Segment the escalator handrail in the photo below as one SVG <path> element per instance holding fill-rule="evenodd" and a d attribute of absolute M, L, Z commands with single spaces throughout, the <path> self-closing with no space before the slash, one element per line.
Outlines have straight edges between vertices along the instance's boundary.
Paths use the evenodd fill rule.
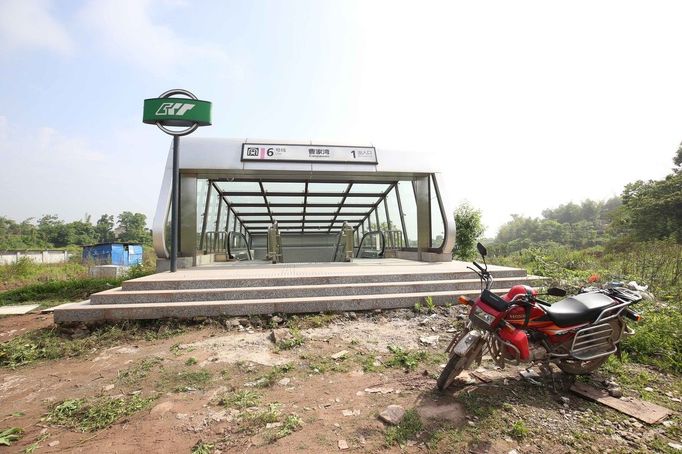
<path fill-rule="evenodd" d="M 343 234 L 343 232 L 342 231 L 337 234 L 337 241 L 334 250 L 334 254 L 332 260 L 332 262 L 336 262 L 338 251 Z"/>
<path fill-rule="evenodd" d="M 355 257 L 358 258 L 364 241 L 366 237 L 372 234 L 379 234 L 381 239 L 381 250 L 379 254 L 380 258 L 384 256 L 385 246 L 386 244 L 385 237 L 384 233 L 380 230 L 377 230 L 373 231 L 369 231 L 363 234 L 363 235 L 359 243 L 359 246 Z"/>
<path fill-rule="evenodd" d="M 246 248 L 248 258 L 250 261 L 253 260 L 251 253 L 250 246 L 249 242 L 245 235 L 242 232 L 230 231 L 227 236 L 227 244 L 226 251 L 228 255 L 228 257 L 234 257 L 230 249 L 231 239 L 232 235 L 239 235 L 243 237 Z"/>

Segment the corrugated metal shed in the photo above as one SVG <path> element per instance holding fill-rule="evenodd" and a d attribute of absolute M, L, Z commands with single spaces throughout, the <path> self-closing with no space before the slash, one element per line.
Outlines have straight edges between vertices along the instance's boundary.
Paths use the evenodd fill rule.
<path fill-rule="evenodd" d="M 94 245 L 84 246 L 83 251 L 83 262 L 87 262 L 94 263 L 98 265 L 110 265 L 129 266 L 142 264 L 143 258 L 143 249 L 142 245 L 135 243 L 103 243 Z"/>

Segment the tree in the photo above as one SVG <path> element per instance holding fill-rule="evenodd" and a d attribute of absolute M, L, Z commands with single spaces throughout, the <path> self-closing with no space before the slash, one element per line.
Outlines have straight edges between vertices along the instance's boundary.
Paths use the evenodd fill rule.
<path fill-rule="evenodd" d="M 680 172 L 679 171 L 681 167 L 682 169 L 682 143 L 680 143 L 680 145 L 677 150 L 676 154 L 673 159 L 673 160 L 675 167 L 673 170 L 676 173 Z"/>
<path fill-rule="evenodd" d="M 147 244 L 151 242 L 149 232 L 146 228 L 146 215 L 139 213 L 134 213 L 126 211 L 118 215 L 118 223 L 120 231 L 118 238 L 120 241 L 127 242 L 137 242 Z"/>
<path fill-rule="evenodd" d="M 455 211 L 456 238 L 454 252 L 454 256 L 459 259 L 468 261 L 474 258 L 476 254 L 476 243 L 483 233 L 485 229 L 482 223 L 481 211 L 472 207 L 472 206 L 465 202 L 458 207 Z"/>
<path fill-rule="evenodd" d="M 96 224 L 95 229 L 95 233 L 98 243 L 104 243 L 111 242 L 115 240 L 115 235 L 113 230 L 114 226 L 114 216 L 112 215 L 103 214 L 99 219 Z"/>

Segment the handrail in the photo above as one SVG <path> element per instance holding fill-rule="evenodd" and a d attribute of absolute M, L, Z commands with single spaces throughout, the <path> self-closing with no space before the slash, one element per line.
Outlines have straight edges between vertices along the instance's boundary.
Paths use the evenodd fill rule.
<path fill-rule="evenodd" d="M 384 255 L 386 242 L 384 233 L 380 230 L 375 230 L 373 231 L 369 231 L 364 234 L 360 240 L 358 250 L 356 254 L 356 259 L 359 255 L 366 237 L 370 235 L 378 233 L 381 240 L 381 249 L 377 257 L 383 257 Z"/>
<path fill-rule="evenodd" d="M 246 251 L 248 260 L 254 260 L 251 254 L 250 245 L 247 238 L 242 232 L 234 231 L 230 231 L 226 238 L 226 251 L 229 257 L 238 258 L 232 253 L 231 248 L 232 238 L 235 236 L 240 236 L 244 239 L 244 243 L 246 246 Z"/>

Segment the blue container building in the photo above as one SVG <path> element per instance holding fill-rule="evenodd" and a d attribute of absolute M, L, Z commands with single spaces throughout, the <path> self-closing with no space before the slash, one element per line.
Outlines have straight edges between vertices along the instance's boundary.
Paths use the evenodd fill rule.
<path fill-rule="evenodd" d="M 100 243 L 102 244 L 91 245 L 83 247 L 83 263 L 91 262 L 100 265 L 109 265 L 130 266 L 142 264 L 143 260 L 143 249 L 142 245 L 134 243 Z"/>

